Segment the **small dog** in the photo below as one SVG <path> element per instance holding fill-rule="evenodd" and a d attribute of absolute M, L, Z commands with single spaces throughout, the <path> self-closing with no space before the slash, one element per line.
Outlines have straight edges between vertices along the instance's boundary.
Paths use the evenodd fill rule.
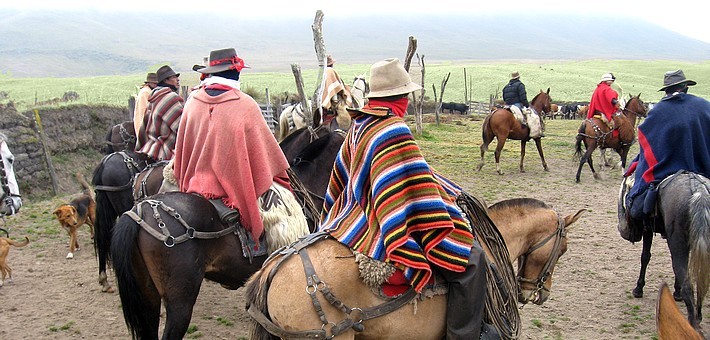
<path fill-rule="evenodd" d="M 91 188 L 81 173 L 77 173 L 77 178 L 84 189 L 84 194 L 72 200 L 70 203 L 59 206 L 54 212 L 54 214 L 61 225 L 68 233 L 70 237 L 69 244 L 70 250 L 66 257 L 68 259 L 73 259 L 75 251 L 80 249 L 79 243 L 77 237 L 78 228 L 84 224 L 90 225 L 92 240 L 94 236 L 94 227 L 96 203 Z"/>
<path fill-rule="evenodd" d="M 10 282 L 12 282 L 12 270 L 7 263 L 7 258 L 11 245 L 17 247 L 24 247 L 29 243 L 29 239 L 26 236 L 24 242 L 17 242 L 5 237 L 0 237 L 0 277 L 1 275 L 0 283 L 0 287 L 2 287 L 7 276 Z"/>

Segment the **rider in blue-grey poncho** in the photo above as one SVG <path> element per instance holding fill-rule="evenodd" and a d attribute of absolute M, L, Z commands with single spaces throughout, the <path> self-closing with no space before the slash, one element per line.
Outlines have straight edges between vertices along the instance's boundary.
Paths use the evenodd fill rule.
<path fill-rule="evenodd" d="M 702 98 L 687 93 L 689 87 L 697 83 L 686 78 L 682 70 L 665 73 L 664 86 L 658 91 L 665 91 L 665 97 L 648 113 L 648 117 L 638 128 L 638 136 L 640 151 L 626 172 L 625 176 L 635 175 L 635 182 L 627 197 L 628 208 L 632 220 L 643 220 L 650 212 L 649 204 L 643 204 L 649 192 L 664 179 L 683 169 L 710 178 L 710 131 L 706 131 L 710 126 L 710 102 Z"/>

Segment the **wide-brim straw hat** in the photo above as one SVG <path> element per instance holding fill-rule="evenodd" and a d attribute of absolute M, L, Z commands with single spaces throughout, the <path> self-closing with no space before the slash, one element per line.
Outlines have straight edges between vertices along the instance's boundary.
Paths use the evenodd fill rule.
<path fill-rule="evenodd" d="M 663 91 L 669 87 L 685 83 L 689 86 L 693 86 L 697 84 L 695 81 L 687 79 L 686 78 L 682 70 L 678 69 L 680 70 L 666 72 L 664 75 L 664 80 L 663 87 L 658 91 Z"/>
<path fill-rule="evenodd" d="M 157 75 L 157 79 L 159 83 L 162 82 L 172 76 L 179 76 L 180 74 L 173 71 L 171 67 L 167 65 L 164 65 L 159 68 L 156 73 Z"/>
<path fill-rule="evenodd" d="M 519 72 L 516 71 L 516 72 L 511 73 L 511 79 L 518 79 L 520 76 Z"/>
<path fill-rule="evenodd" d="M 209 59 L 209 65 L 204 68 L 196 70 L 201 73 L 208 74 L 212 74 L 230 70 L 236 70 L 240 73 L 243 68 L 249 68 L 241 58 L 239 58 L 234 48 L 225 48 L 227 49 L 214 50 L 210 52 Z"/>
<path fill-rule="evenodd" d="M 411 81 L 411 79 L 408 73 L 401 64 L 398 58 L 389 58 L 373 64 L 370 69 L 370 91 L 366 98 L 379 98 L 411 93 L 411 92 L 421 89 L 421 86 Z"/>

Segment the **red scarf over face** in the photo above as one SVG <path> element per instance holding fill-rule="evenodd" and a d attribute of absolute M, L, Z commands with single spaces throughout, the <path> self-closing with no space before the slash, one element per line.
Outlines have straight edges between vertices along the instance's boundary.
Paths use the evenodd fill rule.
<path fill-rule="evenodd" d="M 385 107 L 390 109 L 393 113 L 401 118 L 403 118 L 406 112 L 408 105 L 408 98 L 404 97 L 397 100 L 392 101 L 388 101 L 371 98 L 368 104 L 365 108 L 368 109 L 372 109 L 378 107 Z"/>

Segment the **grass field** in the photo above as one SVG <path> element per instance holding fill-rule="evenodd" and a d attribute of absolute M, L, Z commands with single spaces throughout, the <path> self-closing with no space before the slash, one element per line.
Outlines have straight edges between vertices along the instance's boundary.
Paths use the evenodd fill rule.
<path fill-rule="evenodd" d="M 689 78 L 699 83 L 690 92 L 710 100 L 710 60 L 699 63 L 667 61 L 600 60 L 582 61 L 518 62 L 452 62 L 427 65 L 425 57 L 425 96 L 433 101 L 433 84 L 439 92 L 443 78 L 450 72 L 451 76 L 445 88 L 444 101 L 461 102 L 465 100 L 464 68 L 468 77 L 469 98 L 474 101 L 488 102 L 490 95 L 496 95 L 508 81 L 511 71 L 519 71 L 527 89 L 530 99 L 540 90 L 549 89 L 554 102 L 588 101 L 601 75 L 607 72 L 613 72 L 617 78 L 617 82 L 624 90 L 624 96 L 641 93 L 645 102 L 656 102 L 662 97 L 658 90 L 661 86 L 664 72 L 681 68 Z M 79 100 L 72 103 L 93 104 L 126 105 L 130 96 L 135 94 L 145 78 L 144 74 L 83 78 L 16 78 L 0 75 L 0 96 L 1 103 L 12 101 L 19 110 L 31 109 L 38 102 L 40 106 L 58 104 L 40 104 L 56 98 L 62 98 L 67 91 L 73 91 L 79 94 Z M 269 89 L 272 99 L 285 92 L 297 93 L 292 73 L 249 73 L 248 68 L 241 77 L 243 90 L 255 96 L 258 101 L 265 102 L 265 90 Z M 355 75 L 367 73 L 370 65 L 356 65 L 336 64 L 336 69 L 347 84 L 351 83 Z M 316 85 L 317 70 L 303 68 L 303 75 L 306 93 L 313 93 Z M 188 70 L 175 70 L 181 73 L 181 85 L 194 86 L 198 81 L 198 73 Z M 421 70 L 414 59 L 411 72 L 414 78 L 421 77 Z"/>

